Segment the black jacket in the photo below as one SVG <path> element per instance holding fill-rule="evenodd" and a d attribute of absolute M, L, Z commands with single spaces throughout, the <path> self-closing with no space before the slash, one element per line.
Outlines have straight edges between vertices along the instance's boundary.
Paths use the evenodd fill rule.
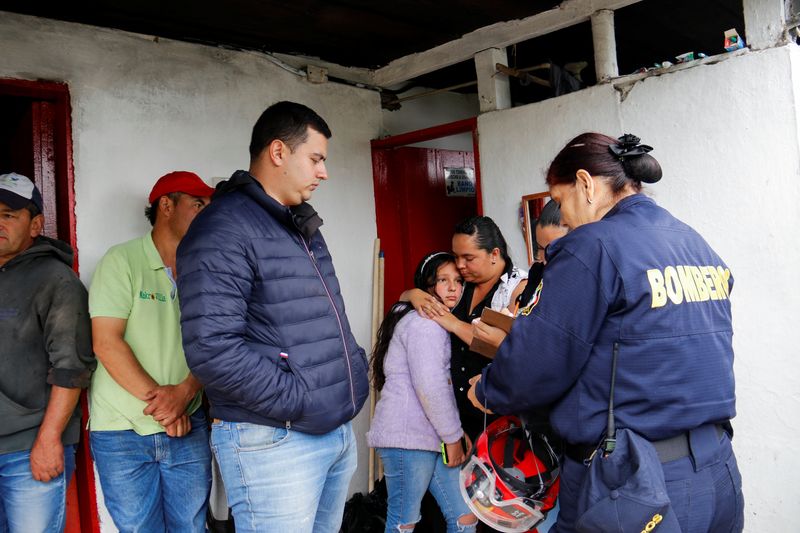
<path fill-rule="evenodd" d="M 0 454 L 30 449 L 46 410 L 52 385 L 68 388 L 86 388 L 96 364 L 92 350 L 87 301 L 87 291 L 72 269 L 72 251 L 66 243 L 39 236 L 32 246 L 0 267 L 0 421 Z M 80 426 L 80 411 L 77 407 L 62 436 L 64 444 L 73 444 L 78 441 Z"/>

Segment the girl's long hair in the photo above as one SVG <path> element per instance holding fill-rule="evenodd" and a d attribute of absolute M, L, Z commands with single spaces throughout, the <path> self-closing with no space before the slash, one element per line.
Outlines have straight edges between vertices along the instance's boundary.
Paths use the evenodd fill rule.
<path fill-rule="evenodd" d="M 385 383 L 384 362 L 394 330 L 401 319 L 413 310 L 413 306 L 407 302 L 398 301 L 392 306 L 382 323 L 377 333 L 377 340 L 372 352 L 371 362 L 372 378 L 373 384 L 376 390 L 381 391 Z M 414 277 L 414 287 L 427 292 L 436 285 L 436 277 L 438 270 L 443 264 L 456 262 L 454 258 L 449 252 L 434 252 L 426 256 L 418 265 Z"/>

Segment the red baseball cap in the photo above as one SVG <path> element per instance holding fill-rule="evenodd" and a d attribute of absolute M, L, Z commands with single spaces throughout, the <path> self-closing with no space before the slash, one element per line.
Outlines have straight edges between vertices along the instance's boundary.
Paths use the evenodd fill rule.
<path fill-rule="evenodd" d="M 206 197 L 211 196 L 214 192 L 214 188 L 210 187 L 195 173 L 186 171 L 173 171 L 161 177 L 156 183 L 152 189 L 148 200 L 151 204 L 161 196 L 176 192 L 182 192 L 197 197 Z"/>

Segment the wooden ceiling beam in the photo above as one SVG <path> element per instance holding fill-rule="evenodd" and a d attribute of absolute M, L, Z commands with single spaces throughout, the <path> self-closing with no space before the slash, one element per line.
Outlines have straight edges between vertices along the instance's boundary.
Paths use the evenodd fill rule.
<path fill-rule="evenodd" d="M 637 3 L 642 0 L 566 0 L 557 7 L 523 19 L 493 24 L 476 30 L 456 39 L 422 52 L 413 54 L 394 60 L 374 72 L 374 84 L 381 87 L 390 87 L 417 77 L 473 58 L 476 53 L 491 48 L 501 48 L 550 33 L 589 20 L 594 13 L 601 10 L 616 10 Z"/>
<path fill-rule="evenodd" d="M 374 86 L 374 71 L 365 68 L 344 66 L 317 58 L 298 55 L 294 55 L 279 53 L 270 54 L 277 59 L 293 67 L 301 70 L 306 69 L 308 65 L 313 65 L 325 69 L 330 77 L 346 80 L 350 82 L 367 86 Z"/>

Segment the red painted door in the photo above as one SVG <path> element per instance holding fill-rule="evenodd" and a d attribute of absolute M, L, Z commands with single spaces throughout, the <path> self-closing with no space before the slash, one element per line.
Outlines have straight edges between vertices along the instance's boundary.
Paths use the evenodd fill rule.
<path fill-rule="evenodd" d="M 375 185 L 377 229 L 385 259 L 385 310 L 389 309 L 404 290 L 413 286 L 413 275 L 418 262 L 427 254 L 433 251 L 450 251 L 453 228 L 460 220 L 479 213 L 477 196 L 464 190 L 454 190 L 452 178 L 446 182 L 446 172 L 454 176 L 462 173 L 464 168 L 476 175 L 473 152 L 405 147 L 373 150 Z M 451 191 L 446 190 L 449 182 Z"/>
<path fill-rule="evenodd" d="M 32 179 L 42 193 L 45 222 L 44 235 L 68 242 L 75 252 L 74 269 L 78 270 L 74 207 L 74 198 L 69 93 L 66 85 L 58 83 L 0 79 L 0 114 L 3 118 L 3 127 L 0 131 L 0 173 L 18 172 Z M 99 533 L 93 469 L 88 446 L 88 435 L 84 428 L 77 455 L 77 467 L 67 492 L 67 516 L 66 533 Z M 82 393 L 81 404 L 85 420 L 88 416 L 86 397 Z"/>

